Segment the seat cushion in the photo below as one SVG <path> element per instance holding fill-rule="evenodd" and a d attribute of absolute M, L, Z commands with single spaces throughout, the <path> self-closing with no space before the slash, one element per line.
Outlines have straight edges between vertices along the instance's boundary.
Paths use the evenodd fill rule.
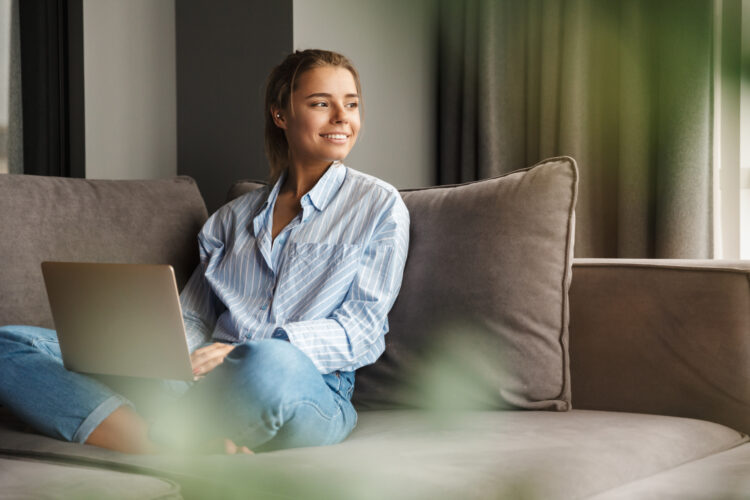
<path fill-rule="evenodd" d="M 409 252 L 400 293 L 390 313 L 385 353 L 374 364 L 358 370 L 353 402 L 360 410 L 404 407 L 520 408 L 566 410 L 570 404 L 570 385 L 568 350 L 568 289 L 571 281 L 577 175 L 575 161 L 563 156 L 544 161 L 532 167 L 495 178 L 465 184 L 400 191 L 411 216 Z M 260 186 L 258 182 L 246 181 L 232 187 L 230 198 Z"/>
<path fill-rule="evenodd" d="M 125 181 L 90 180 L 26 175 L 1 175 L 0 181 L 0 253 L 4 260 L 0 273 L 0 325 L 19 324 L 53 327 L 40 267 L 42 261 L 102 262 L 168 264 L 173 265 L 179 287 L 186 282 L 198 262 L 198 248 L 196 236 L 207 216 L 205 205 L 194 181 L 186 177 L 159 180 Z"/>
<path fill-rule="evenodd" d="M 716 500 L 745 499 L 750 498 L 750 443 L 746 443 L 732 449 L 706 457 L 622 486 L 593 497 L 596 500 L 680 500 L 688 498 L 692 500 Z"/>
<path fill-rule="evenodd" d="M 57 464 L 25 459 L 13 459 L 0 457 L 0 499 L 28 500 L 44 498 L 48 500 L 61 499 L 92 499 L 145 500 L 149 499 L 176 500 L 183 498 L 178 485 L 170 481 L 146 476 L 67 464 Z"/>
<path fill-rule="evenodd" d="M 277 495 L 281 498 L 310 498 L 310 492 L 327 499 L 361 498 L 364 491 L 371 498 L 533 498 L 566 499 L 593 495 L 745 443 L 747 437 L 727 427 L 704 421 L 674 417 L 580 410 L 565 412 L 529 411 L 482 411 L 443 413 L 430 413 L 417 410 L 361 411 L 357 427 L 347 441 L 333 446 L 291 449 L 248 456 L 140 456 L 126 455 L 90 446 L 67 443 L 6 428 L 0 431 L 0 455 L 16 452 L 119 468 L 165 477 L 180 482 L 187 497 L 220 492 L 244 497 Z"/>

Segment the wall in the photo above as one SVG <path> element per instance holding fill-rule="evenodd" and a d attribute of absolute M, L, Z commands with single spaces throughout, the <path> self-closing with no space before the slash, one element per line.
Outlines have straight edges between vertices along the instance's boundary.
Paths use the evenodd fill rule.
<path fill-rule="evenodd" d="M 178 131 L 178 172 L 196 179 L 210 212 L 224 203 L 227 192 L 234 181 L 245 178 L 266 179 L 268 172 L 263 143 L 263 93 L 265 79 L 275 64 L 292 49 L 292 0 L 224 0 L 217 2 L 210 0 L 180 0 L 176 3 Z"/>
<path fill-rule="evenodd" d="M 121 179 L 156 178 L 173 176 L 177 173 L 176 122 L 176 101 L 174 0 L 130 0 L 126 2 L 118 0 L 83 0 L 86 157 L 86 178 Z"/>
<path fill-rule="evenodd" d="M 365 122 L 358 142 L 345 163 L 352 167 L 379 177 L 400 188 L 432 185 L 435 181 L 435 140 L 434 125 L 436 118 L 436 4 L 435 0 L 413 0 L 406 2 L 398 0 L 294 0 L 294 49 L 321 48 L 341 52 L 352 60 L 360 73 L 363 89 L 365 112 Z"/>
<path fill-rule="evenodd" d="M 346 163 L 403 188 L 434 184 L 435 60 L 434 48 L 435 0 L 394 1 L 290 0 L 276 2 L 227 0 L 218 3 L 207 0 L 129 0 L 84 0 L 84 45 L 86 129 L 86 170 L 88 178 L 155 178 L 183 174 L 196 178 L 211 211 L 220 205 L 231 182 L 241 178 L 265 178 L 267 170 L 262 141 L 262 84 L 268 72 L 292 48 L 322 47 L 340 51 L 353 59 L 362 76 L 366 120 L 358 143 Z"/>

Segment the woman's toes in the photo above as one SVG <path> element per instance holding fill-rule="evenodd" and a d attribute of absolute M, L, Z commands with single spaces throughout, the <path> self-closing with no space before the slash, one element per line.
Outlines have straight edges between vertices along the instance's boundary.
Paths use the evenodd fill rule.
<path fill-rule="evenodd" d="M 224 442 L 224 449 L 225 453 L 231 455 L 240 453 L 243 454 L 253 454 L 255 453 L 246 446 L 239 447 L 231 440 L 225 437 Z"/>
<path fill-rule="evenodd" d="M 226 454 L 236 454 L 238 450 L 238 448 L 236 444 L 231 440 L 225 437 L 224 442 L 224 450 Z"/>

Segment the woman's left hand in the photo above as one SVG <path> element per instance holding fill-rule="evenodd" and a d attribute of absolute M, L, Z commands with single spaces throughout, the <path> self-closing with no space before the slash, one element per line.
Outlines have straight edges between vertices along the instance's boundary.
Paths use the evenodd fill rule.
<path fill-rule="evenodd" d="M 234 347 L 234 345 L 218 342 L 198 349 L 191 354 L 191 362 L 194 376 L 196 380 L 203 377 L 217 366 L 222 363 L 224 359 Z"/>

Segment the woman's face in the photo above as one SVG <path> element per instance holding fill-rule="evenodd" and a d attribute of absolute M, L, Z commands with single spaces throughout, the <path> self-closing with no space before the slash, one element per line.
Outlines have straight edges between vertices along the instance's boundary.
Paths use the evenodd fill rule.
<path fill-rule="evenodd" d="M 288 109 L 274 111 L 274 120 L 278 126 L 284 130 L 289 144 L 292 162 L 307 167 L 324 167 L 336 160 L 343 160 L 354 145 L 360 128 L 359 99 L 354 78 L 350 71 L 341 67 L 326 66 L 309 70 L 296 78 L 297 88 L 292 92 L 293 113 L 291 105 Z M 276 118 L 276 113 L 281 113 L 281 118 Z"/>

